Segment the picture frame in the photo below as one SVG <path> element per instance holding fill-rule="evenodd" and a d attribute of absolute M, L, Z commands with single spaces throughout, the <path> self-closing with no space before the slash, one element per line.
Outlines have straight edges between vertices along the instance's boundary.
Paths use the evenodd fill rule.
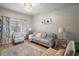
<path fill-rule="evenodd" d="M 41 21 L 41 23 L 46 24 L 52 24 L 52 18 L 47 18 L 43 19 L 43 21 Z"/>

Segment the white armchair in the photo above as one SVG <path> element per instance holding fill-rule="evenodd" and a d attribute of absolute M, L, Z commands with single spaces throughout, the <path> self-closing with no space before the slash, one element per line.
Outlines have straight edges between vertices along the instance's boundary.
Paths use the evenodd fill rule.
<path fill-rule="evenodd" d="M 70 41 L 67 46 L 66 50 L 64 54 L 64 56 L 74 56 L 75 54 L 75 42 L 74 41 Z"/>
<path fill-rule="evenodd" d="M 13 35 L 13 39 L 12 37 L 13 43 L 17 43 L 25 41 L 24 40 L 24 34 L 20 32 L 14 32 Z"/>

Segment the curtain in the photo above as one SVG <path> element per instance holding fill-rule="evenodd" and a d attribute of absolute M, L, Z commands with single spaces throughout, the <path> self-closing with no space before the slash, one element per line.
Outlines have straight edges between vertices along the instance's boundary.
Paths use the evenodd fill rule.
<path fill-rule="evenodd" d="M 22 19 L 10 18 L 10 38 L 12 39 L 13 32 L 14 33 L 18 33 L 22 36 L 20 37 L 24 37 L 26 35 L 27 29 L 27 21 L 22 20 Z M 16 34 L 16 36 L 17 36 L 17 35 Z M 18 40 L 18 39 L 17 38 L 17 40 Z"/>
<path fill-rule="evenodd" d="M 21 19 L 17 19 L 4 16 L 0 16 L 0 26 L 2 30 L 0 30 L 0 34 L 1 32 L 0 37 L 0 42 L 3 44 L 7 44 L 12 42 L 12 33 L 15 32 L 19 32 L 24 34 L 25 36 L 27 29 L 27 21 L 25 21 Z"/>
<path fill-rule="evenodd" d="M 26 33 L 27 27 L 27 21 L 25 21 L 21 19 L 15 19 L 11 18 L 10 21 L 10 32 L 12 35 L 12 32 L 19 32 Z"/>
<path fill-rule="evenodd" d="M 10 30 L 9 26 L 10 28 L 9 22 L 10 24 L 9 19 L 11 18 L 3 16 L 2 15 L 3 25 L 3 29 L 2 42 L 4 44 L 8 44 L 10 40 L 9 41 L 10 37 Z"/>
<path fill-rule="evenodd" d="M 2 42 L 2 33 L 3 25 L 2 16 L 0 16 L 0 45 Z"/>

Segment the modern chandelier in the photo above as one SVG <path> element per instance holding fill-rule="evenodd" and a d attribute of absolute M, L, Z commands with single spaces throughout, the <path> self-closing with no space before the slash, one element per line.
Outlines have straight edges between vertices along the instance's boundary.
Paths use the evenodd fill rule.
<path fill-rule="evenodd" d="M 32 8 L 32 4 L 30 3 L 24 3 L 24 7 L 27 9 L 31 10 Z"/>

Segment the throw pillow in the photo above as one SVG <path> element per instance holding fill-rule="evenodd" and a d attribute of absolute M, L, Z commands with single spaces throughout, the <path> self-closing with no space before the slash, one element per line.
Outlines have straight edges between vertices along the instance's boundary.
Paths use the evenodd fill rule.
<path fill-rule="evenodd" d="M 46 33 L 42 33 L 41 37 L 44 38 L 46 38 Z"/>
<path fill-rule="evenodd" d="M 52 33 L 47 33 L 48 38 L 49 37 L 52 37 Z"/>
<path fill-rule="evenodd" d="M 37 33 L 36 36 L 37 37 L 41 37 L 41 33 Z"/>

